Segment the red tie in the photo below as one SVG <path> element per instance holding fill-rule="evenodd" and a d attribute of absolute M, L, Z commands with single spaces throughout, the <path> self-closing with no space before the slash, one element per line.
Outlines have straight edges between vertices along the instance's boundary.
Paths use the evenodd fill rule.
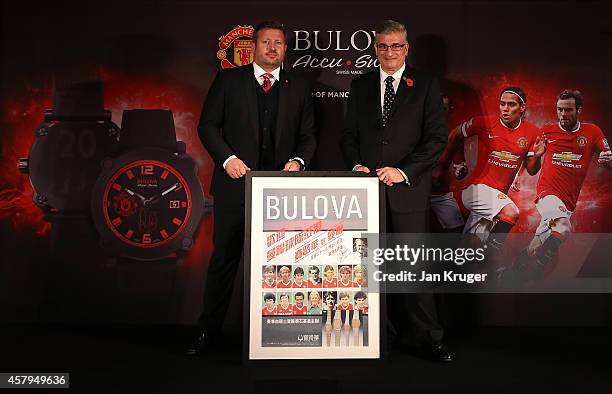
<path fill-rule="evenodd" d="M 262 85 L 261 83 L 262 88 L 266 94 L 269 90 L 270 90 L 272 85 L 271 80 L 272 77 L 273 79 L 273 75 L 268 73 L 265 73 L 262 75 L 263 79 L 264 79 Z"/>

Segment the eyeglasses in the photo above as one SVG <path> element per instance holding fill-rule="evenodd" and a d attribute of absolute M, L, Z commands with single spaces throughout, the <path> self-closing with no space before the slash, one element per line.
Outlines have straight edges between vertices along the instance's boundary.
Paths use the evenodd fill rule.
<path fill-rule="evenodd" d="M 397 44 L 388 45 L 380 43 L 381 44 L 376 44 L 376 48 L 381 51 L 386 51 L 390 49 L 393 51 L 400 51 L 406 44 Z"/>

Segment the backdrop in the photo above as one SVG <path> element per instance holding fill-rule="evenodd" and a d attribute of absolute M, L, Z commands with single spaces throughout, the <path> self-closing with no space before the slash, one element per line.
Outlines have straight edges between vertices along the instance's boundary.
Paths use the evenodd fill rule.
<path fill-rule="evenodd" d="M 199 313 L 206 268 L 211 250 L 212 216 L 207 212 L 198 233 L 196 246 L 178 267 L 123 267 L 97 254 L 72 267 L 49 257 L 50 226 L 32 202 L 32 189 L 27 177 L 17 171 L 16 161 L 28 153 L 34 139 L 33 130 L 42 120 L 44 110 L 50 107 L 53 79 L 100 77 L 105 83 L 105 107 L 112 111 L 114 123 L 120 124 L 123 109 L 158 108 L 173 110 L 178 135 L 198 163 L 200 177 L 207 194 L 213 165 L 197 136 L 196 127 L 205 95 L 218 69 L 249 62 L 248 42 L 252 29 L 247 28 L 262 20 L 277 19 L 285 23 L 290 36 L 285 67 L 303 74 L 311 83 L 317 111 L 319 146 L 311 169 L 344 170 L 338 145 L 349 86 L 353 77 L 377 67 L 373 50 L 374 24 L 385 19 L 395 19 L 407 25 L 410 44 L 409 63 L 436 75 L 453 105 L 449 123 L 451 127 L 476 115 L 498 113 L 498 95 L 502 85 L 520 85 L 528 93 L 527 119 L 539 126 L 556 121 L 555 104 L 557 94 L 565 88 L 580 89 L 585 99 L 581 120 L 599 125 L 607 136 L 612 125 L 611 101 L 612 64 L 610 10 L 604 2 L 490 2 L 472 1 L 354 2 L 309 0 L 290 3 L 222 1 L 51 2 L 47 3 L 3 2 L 1 7 L 0 124 L 0 244 L 3 255 L 0 264 L 0 321 L 72 321 L 194 323 Z M 478 311 L 477 321 L 486 324 L 610 324 L 610 301 L 607 295 L 573 296 L 546 296 L 530 297 L 481 297 L 469 299 Z M 573 218 L 575 232 L 609 232 L 612 228 L 611 173 L 592 164 Z M 539 220 L 534 203 L 536 177 L 524 177 L 520 193 L 510 195 L 523 211 L 515 231 L 533 232 Z M 473 162 L 475 149 L 473 142 L 466 146 L 468 158 Z"/>

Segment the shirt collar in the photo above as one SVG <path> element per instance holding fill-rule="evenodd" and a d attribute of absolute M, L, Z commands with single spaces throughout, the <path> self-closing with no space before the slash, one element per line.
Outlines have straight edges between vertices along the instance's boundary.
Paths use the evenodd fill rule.
<path fill-rule="evenodd" d="M 379 68 L 380 72 L 380 77 L 381 82 L 384 82 L 388 76 L 392 76 L 394 78 L 394 82 L 399 81 L 400 77 L 401 78 L 406 67 L 406 66 L 405 62 L 399 70 L 398 70 L 393 74 L 387 74 L 382 68 L 382 67 Z"/>
<path fill-rule="evenodd" d="M 574 133 L 580 130 L 581 123 L 578 120 L 577 125 L 577 127 L 573 130 L 567 130 L 561 126 L 560 121 L 558 124 L 560 129 L 566 132 L 570 133 Z"/>
<path fill-rule="evenodd" d="M 267 71 L 266 71 L 254 62 L 253 61 L 254 74 L 257 79 L 259 79 L 263 74 L 268 73 Z M 277 68 L 271 72 L 268 74 L 272 74 L 274 78 L 276 81 L 280 80 L 280 67 Z"/>

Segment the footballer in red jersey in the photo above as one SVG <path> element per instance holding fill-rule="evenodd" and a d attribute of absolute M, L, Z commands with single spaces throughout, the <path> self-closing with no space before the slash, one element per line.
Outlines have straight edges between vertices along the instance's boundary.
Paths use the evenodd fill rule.
<path fill-rule="evenodd" d="M 355 305 L 355 309 L 364 313 L 362 314 L 368 314 L 368 309 L 369 309 L 366 303 L 367 299 L 367 295 L 364 291 L 359 291 L 355 293 L 354 297 Z"/>
<path fill-rule="evenodd" d="M 519 210 L 515 203 L 506 195 L 522 163 L 532 176 L 537 172 L 535 161 L 529 159 L 537 149 L 543 150 L 544 143 L 536 126 L 523 119 L 527 100 L 525 92 L 519 87 L 511 86 L 502 89 L 499 102 L 500 116 L 476 117 L 460 125 L 452 131 L 449 141 L 449 148 L 441 161 L 446 168 L 450 165 L 453 153 L 464 139 L 474 135 L 478 137 L 478 161 L 472 182 L 462 193 L 463 204 L 470 212 L 463 233 L 476 234 L 489 248 L 488 253 L 499 252 L 508 233 L 517 222 L 519 217 Z"/>
<path fill-rule="evenodd" d="M 279 315 L 292 315 L 293 311 L 293 306 L 289 301 L 289 295 L 286 293 L 281 293 L 279 297 L 279 303 L 276 307 L 276 314 Z"/>
<path fill-rule="evenodd" d="M 340 292 L 339 297 L 339 302 L 337 306 L 336 305 L 336 310 L 343 311 L 349 310 L 353 310 L 353 305 L 351 304 L 349 298 L 350 300 L 349 293 L 347 292 Z"/>
<path fill-rule="evenodd" d="M 293 306 L 293 315 L 306 315 L 307 313 L 307 307 L 305 303 L 304 302 L 304 294 L 301 292 L 297 292 L 294 296 L 294 300 L 295 302 Z"/>
<path fill-rule="evenodd" d="M 309 278 L 307 282 L 307 287 L 310 288 L 322 288 L 322 284 L 320 276 L 320 268 L 316 266 L 311 266 L 309 269 Z"/>
<path fill-rule="evenodd" d="M 325 288 L 336 288 L 337 286 L 337 278 L 334 277 L 335 271 L 335 267 L 331 265 L 327 265 L 324 267 L 324 271 L 323 286 Z"/>
<path fill-rule="evenodd" d="M 533 257 L 536 263 L 530 267 L 534 276 L 541 277 L 547 265 L 557 253 L 559 247 L 571 232 L 571 216 L 576 207 L 582 185 L 586 176 L 589 165 L 593 156 L 598 154 L 598 162 L 608 167 L 612 167 L 612 151 L 601 129 L 597 125 L 579 122 L 583 101 L 580 91 L 565 90 L 558 96 L 556 105 L 558 123 L 544 126 L 542 132 L 546 142 L 545 152 L 541 161 L 541 172 L 536 189 L 537 196 L 536 207 L 541 216 L 541 221 L 535 236 L 528 249 L 527 254 Z"/>
<path fill-rule="evenodd" d="M 277 282 L 277 288 L 291 288 L 292 286 L 291 272 L 289 267 L 287 266 L 281 266 L 283 267 L 279 268 L 278 274 L 279 278 Z"/>
<path fill-rule="evenodd" d="M 265 293 L 263 297 L 265 305 L 262 309 L 262 314 L 263 316 L 267 316 L 276 315 L 275 295 L 272 293 Z"/>
<path fill-rule="evenodd" d="M 274 266 L 272 265 L 268 265 L 264 267 L 263 272 L 262 288 L 268 289 L 277 287 L 276 286 L 276 271 Z"/>
<path fill-rule="evenodd" d="M 338 287 L 341 288 L 349 288 L 354 287 L 354 284 L 352 280 L 352 270 L 350 266 L 345 265 L 340 267 L 339 272 L 340 274 L 340 278 L 338 282 Z"/>
<path fill-rule="evenodd" d="M 305 279 L 304 278 L 304 271 L 302 267 L 296 267 L 294 270 L 294 278 L 292 286 L 294 288 L 305 288 L 307 287 L 307 283 Z"/>

